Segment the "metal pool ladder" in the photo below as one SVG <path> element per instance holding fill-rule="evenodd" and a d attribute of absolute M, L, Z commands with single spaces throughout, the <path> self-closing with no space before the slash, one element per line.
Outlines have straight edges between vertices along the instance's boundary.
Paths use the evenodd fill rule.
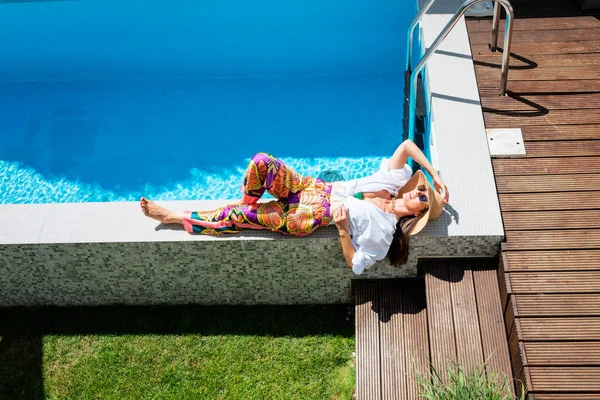
<path fill-rule="evenodd" d="M 410 80 L 408 139 L 414 140 L 415 130 L 416 106 L 416 95 L 417 79 L 419 74 L 424 67 L 427 61 L 439 46 L 469 7 L 484 0 L 468 0 L 464 2 L 444 28 L 423 56 L 417 66 L 411 71 L 411 58 L 414 29 L 422 17 L 433 4 L 434 0 L 428 0 L 421 8 L 409 26 L 407 38 L 407 46 L 406 71 L 410 76 Z M 509 65 L 510 51 L 514 14 L 512 6 L 508 0 L 494 0 L 494 5 L 492 38 L 492 42 L 490 48 L 493 53 L 497 50 L 498 30 L 500 18 L 500 3 L 506 12 L 506 22 L 502 63 L 500 88 L 499 95 L 505 95 Z"/>

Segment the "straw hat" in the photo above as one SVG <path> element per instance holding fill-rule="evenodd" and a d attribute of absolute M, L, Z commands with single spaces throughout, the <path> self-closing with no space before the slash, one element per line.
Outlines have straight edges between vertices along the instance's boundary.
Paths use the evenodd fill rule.
<path fill-rule="evenodd" d="M 420 185 L 426 185 L 428 192 L 428 201 L 429 199 L 428 209 L 415 224 L 411 230 L 410 235 L 414 235 L 423 229 L 429 220 L 433 220 L 439 217 L 443 208 L 443 197 L 433 188 L 432 188 L 422 171 L 418 170 L 398 192 L 398 198 L 402 197 L 403 194 L 413 190 Z"/>

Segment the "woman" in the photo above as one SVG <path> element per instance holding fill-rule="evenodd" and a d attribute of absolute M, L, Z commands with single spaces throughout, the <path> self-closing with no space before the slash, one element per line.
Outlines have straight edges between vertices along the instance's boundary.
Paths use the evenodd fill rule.
<path fill-rule="evenodd" d="M 418 233 L 428 221 L 438 217 L 449 196 L 446 186 L 420 149 L 409 139 L 400 145 L 389 160 L 383 160 L 379 171 L 370 176 L 345 182 L 328 183 L 311 177 L 303 177 L 270 154 L 258 153 L 252 158 L 245 174 L 242 189 L 243 197 L 241 202 L 210 211 L 177 212 L 166 209 L 144 198 L 139 202 L 145 215 L 166 224 L 182 224 L 188 232 L 206 234 L 236 233 L 245 228 L 254 229 L 266 229 L 296 236 L 308 235 L 319 227 L 335 223 L 338 230 L 345 260 L 354 273 L 359 274 L 387 255 L 393 265 L 399 266 L 407 262 L 409 247 L 409 236 Z M 418 171 L 411 178 L 412 170 L 407 164 L 408 156 L 419 163 L 433 177 L 435 190 L 430 186 L 422 172 Z M 265 190 L 275 197 L 273 201 L 257 203 Z"/>

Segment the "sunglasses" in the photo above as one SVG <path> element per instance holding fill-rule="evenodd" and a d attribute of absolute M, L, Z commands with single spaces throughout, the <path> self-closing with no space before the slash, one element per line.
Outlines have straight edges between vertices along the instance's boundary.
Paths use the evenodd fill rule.
<path fill-rule="evenodd" d="M 427 203 L 428 201 L 427 195 L 424 194 L 420 194 L 418 197 L 419 201 L 423 203 Z M 419 185 L 416 189 L 420 192 L 427 192 L 427 189 L 425 185 Z"/>

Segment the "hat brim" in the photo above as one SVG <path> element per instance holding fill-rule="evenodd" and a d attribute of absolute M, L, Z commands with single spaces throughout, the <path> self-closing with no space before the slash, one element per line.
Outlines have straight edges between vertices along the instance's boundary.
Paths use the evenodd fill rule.
<path fill-rule="evenodd" d="M 443 207 L 443 200 L 440 194 L 432 188 L 423 172 L 418 170 L 398 192 L 398 198 L 401 198 L 403 194 L 410 192 L 420 185 L 424 184 L 427 188 L 428 194 L 428 209 L 418 220 L 412 228 L 409 234 L 411 236 L 416 234 L 422 230 L 430 220 L 436 219 L 440 214 Z"/>

